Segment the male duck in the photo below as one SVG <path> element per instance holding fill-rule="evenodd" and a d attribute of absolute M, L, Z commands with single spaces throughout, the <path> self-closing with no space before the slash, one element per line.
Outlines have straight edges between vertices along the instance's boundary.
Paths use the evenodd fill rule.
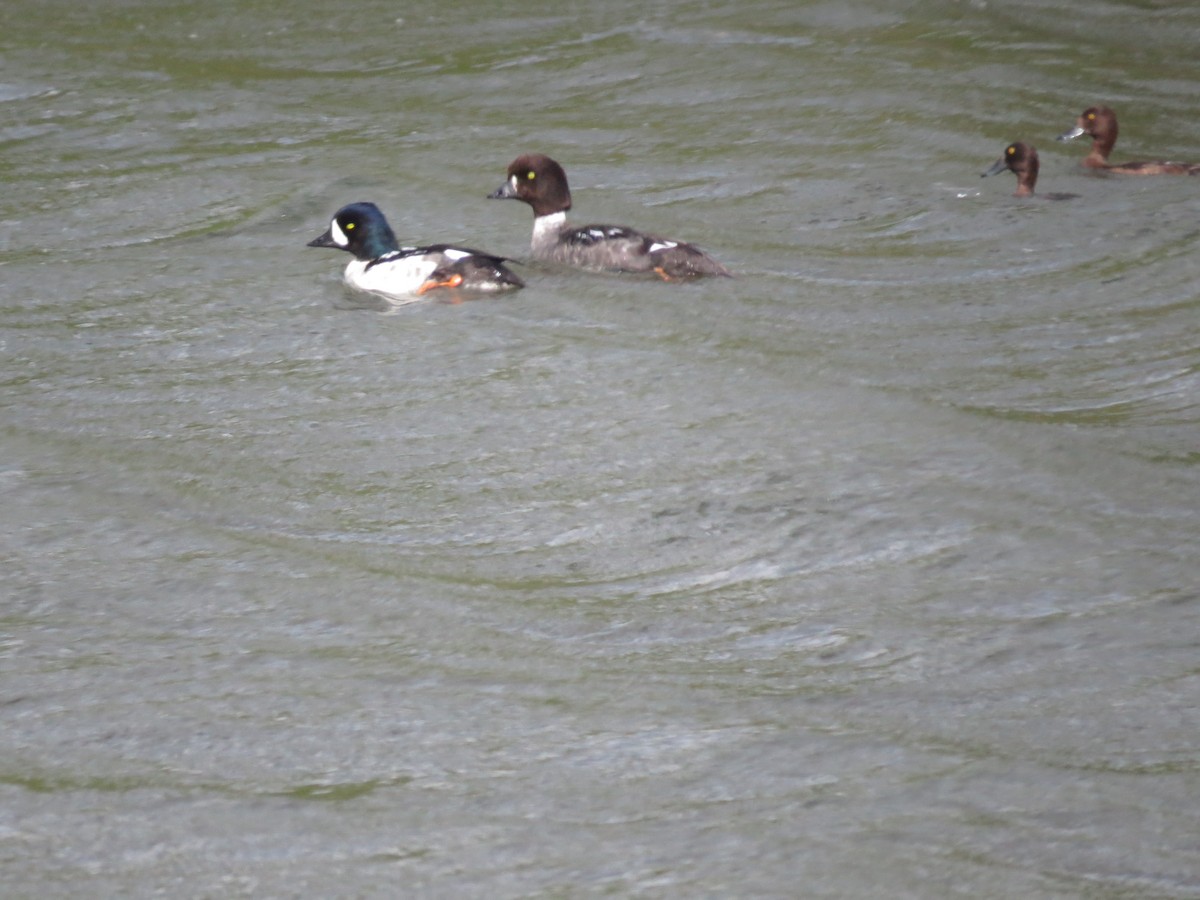
<path fill-rule="evenodd" d="M 358 202 L 343 207 L 336 212 L 326 232 L 309 242 L 308 246 L 340 249 L 352 253 L 355 258 L 347 264 L 343 277 L 345 283 L 351 287 L 381 296 L 395 303 L 411 302 L 431 290 L 446 288 L 485 292 L 495 292 L 523 287 L 525 283 L 504 265 L 505 258 L 473 250 L 444 244 L 419 247 L 401 247 L 384 215 L 374 203 Z"/>

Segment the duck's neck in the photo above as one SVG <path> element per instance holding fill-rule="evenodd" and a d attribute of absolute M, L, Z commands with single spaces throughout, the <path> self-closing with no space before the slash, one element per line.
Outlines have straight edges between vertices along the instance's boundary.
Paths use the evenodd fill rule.
<path fill-rule="evenodd" d="M 1039 170 L 1039 161 L 1035 155 L 1031 155 L 1016 171 L 1017 181 L 1017 189 L 1014 196 L 1019 197 L 1026 197 L 1033 196 Z"/>
<path fill-rule="evenodd" d="M 552 247 L 557 241 L 560 234 L 566 226 L 566 211 L 553 213 L 539 216 L 535 216 L 531 244 L 531 248 L 536 254 L 540 248 Z"/>
<path fill-rule="evenodd" d="M 1115 144 L 1117 137 L 1116 128 L 1106 130 L 1095 136 L 1088 156 L 1083 160 L 1083 165 L 1095 168 L 1100 168 L 1108 165 L 1108 158 Z"/>

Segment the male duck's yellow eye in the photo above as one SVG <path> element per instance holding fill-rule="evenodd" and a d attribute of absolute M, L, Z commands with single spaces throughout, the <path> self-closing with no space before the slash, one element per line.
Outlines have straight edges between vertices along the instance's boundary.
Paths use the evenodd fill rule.
<path fill-rule="evenodd" d="M 352 230 L 356 227 L 354 223 L 350 222 L 352 223 L 347 223 L 345 227 L 346 230 Z"/>
<path fill-rule="evenodd" d="M 536 177 L 536 172 L 532 171 L 528 171 L 526 176 L 528 180 L 534 180 Z"/>

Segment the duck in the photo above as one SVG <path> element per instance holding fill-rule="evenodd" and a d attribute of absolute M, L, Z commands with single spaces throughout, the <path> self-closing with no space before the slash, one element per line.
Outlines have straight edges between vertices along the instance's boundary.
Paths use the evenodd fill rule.
<path fill-rule="evenodd" d="M 524 287 L 524 282 L 505 266 L 506 258 L 463 247 L 441 244 L 418 247 L 400 246 L 383 212 L 373 202 L 356 202 L 342 207 L 334 214 L 326 231 L 307 243 L 311 247 L 325 247 L 347 251 L 355 257 L 345 267 L 343 281 L 352 288 L 380 296 L 396 304 L 410 302 L 435 289 L 457 289 L 480 292 L 498 292 Z"/>
<path fill-rule="evenodd" d="M 488 199 L 516 199 L 530 205 L 534 215 L 531 249 L 533 258 L 591 271 L 634 273 L 653 273 L 665 281 L 678 281 L 710 276 L 731 277 L 731 271 L 693 244 L 645 233 L 624 225 L 589 225 L 578 227 L 567 224 L 566 213 L 573 205 L 565 171 L 557 161 L 543 154 L 529 153 L 517 157 L 508 167 L 506 180 Z"/>
<path fill-rule="evenodd" d="M 1059 136 L 1058 141 L 1068 141 L 1083 135 L 1090 135 L 1094 139 L 1089 153 L 1082 162 L 1082 166 L 1119 174 L 1143 175 L 1178 174 L 1200 174 L 1200 164 L 1158 161 L 1145 161 L 1110 164 L 1108 158 L 1118 137 L 1118 125 L 1115 113 L 1108 106 L 1094 106 L 1086 109 L 1080 114 L 1074 127 Z"/>
<path fill-rule="evenodd" d="M 1007 170 L 1011 171 L 1017 176 L 1017 189 L 1013 196 L 1018 197 L 1031 197 L 1035 195 L 1035 187 L 1039 170 L 1039 159 L 1037 151 L 1032 145 L 1018 141 L 1008 145 L 1001 156 L 985 171 L 981 173 L 981 177 L 988 177 Z M 1064 193 L 1050 193 L 1039 196 L 1043 199 L 1054 200 L 1062 200 L 1078 198 L 1076 194 Z"/>

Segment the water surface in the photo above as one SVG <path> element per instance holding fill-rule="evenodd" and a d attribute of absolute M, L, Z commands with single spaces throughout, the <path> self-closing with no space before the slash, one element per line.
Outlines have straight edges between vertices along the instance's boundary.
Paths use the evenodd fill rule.
<path fill-rule="evenodd" d="M 250 3 L 228 13 L 200 3 L 11 3 L 1 11 L 0 377 L 4 383 L 0 493 L 0 880 L 9 896 L 417 896 L 1200 897 L 1198 585 L 1200 178 L 1106 179 L 1077 166 L 1087 148 L 1053 141 L 1086 105 L 1108 102 L 1122 118 L 1115 158 L 1200 158 L 1200 11 L 1184 5 L 956 3 L 565 4 L 546 14 L 521 4 Z M 378 311 L 340 286 L 341 254 L 304 248 L 342 203 L 375 200 L 405 241 L 455 240 L 521 258 L 529 242 L 528 209 L 484 200 L 520 151 L 551 153 L 571 174 L 576 221 L 626 222 L 700 243 L 740 276 L 685 286 L 520 267 L 530 287 L 506 298 Z M 1014 200 L 1011 177 L 977 177 L 1015 139 L 1039 147 L 1042 190 L 1078 193 L 1074 201 Z"/>

